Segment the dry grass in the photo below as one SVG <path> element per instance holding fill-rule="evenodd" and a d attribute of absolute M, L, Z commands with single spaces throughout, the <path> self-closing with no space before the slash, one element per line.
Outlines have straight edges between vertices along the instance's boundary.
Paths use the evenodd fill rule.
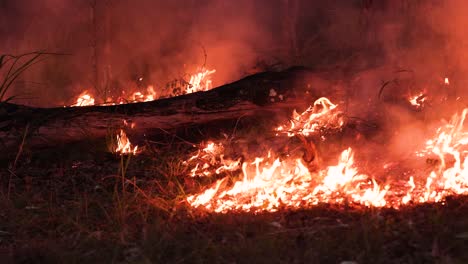
<path fill-rule="evenodd" d="M 146 152 L 131 159 L 127 165 L 122 165 L 122 157 L 107 153 L 106 143 L 90 142 L 38 151 L 30 151 L 25 143 L 13 176 L 5 169 L 1 169 L 0 253 L 6 261 L 21 263 L 339 263 L 345 261 L 355 261 L 359 263 L 467 263 L 468 257 L 465 247 L 468 237 L 468 198 L 459 197 L 448 200 L 446 205 L 436 204 L 410 206 L 401 210 L 357 208 L 350 205 L 338 206 L 322 205 L 305 210 L 258 214 L 236 213 L 219 215 L 191 209 L 183 202 L 186 196 L 209 183 L 185 177 L 187 170 L 180 159 L 191 151 L 191 145 L 174 137 L 166 137 L 157 142 L 147 142 Z M 13 154 L 0 162 L 8 164 L 17 156 Z M 252 133 L 247 130 L 235 132 L 239 135 Z"/>

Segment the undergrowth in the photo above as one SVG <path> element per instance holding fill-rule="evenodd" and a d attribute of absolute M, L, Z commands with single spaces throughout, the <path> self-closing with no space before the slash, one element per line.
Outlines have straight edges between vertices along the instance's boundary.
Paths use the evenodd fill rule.
<path fill-rule="evenodd" d="M 464 197 L 449 198 L 444 204 L 425 204 L 398 209 L 372 209 L 350 205 L 334 206 L 325 204 L 306 209 L 254 214 L 236 212 L 225 214 L 215 214 L 189 207 L 185 201 L 187 196 L 209 185 L 212 180 L 187 177 L 188 170 L 182 159 L 194 151 L 193 143 L 174 136 L 144 143 L 146 151 L 136 156 L 121 156 L 107 152 L 107 143 L 90 142 L 35 151 L 24 147 L 13 175 L 6 169 L 0 169 L 1 182 L 0 197 L 0 252 L 5 262 L 28 263 L 466 263 L 468 256 L 465 249 L 468 238 L 468 199 Z M 238 139 L 260 128 L 245 128 L 221 137 L 227 143 Z"/>

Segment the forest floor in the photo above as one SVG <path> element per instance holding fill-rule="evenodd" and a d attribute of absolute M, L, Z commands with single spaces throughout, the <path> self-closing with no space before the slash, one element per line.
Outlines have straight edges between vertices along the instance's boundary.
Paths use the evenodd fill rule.
<path fill-rule="evenodd" d="M 349 204 L 341 205 L 322 204 L 314 207 L 297 210 L 287 209 L 272 213 L 235 213 L 217 214 L 189 207 L 185 200 L 188 195 L 211 183 L 210 179 L 198 180 L 185 176 L 188 172 L 181 159 L 193 146 L 174 134 L 158 141 L 147 141 L 143 151 L 129 160 L 127 169 L 123 170 L 128 158 L 108 153 L 105 142 L 84 142 L 39 150 L 29 150 L 26 144 L 15 164 L 16 153 L 10 153 L 1 161 L 0 172 L 0 254 L 3 263 L 468 263 L 468 196 L 450 197 L 442 203 L 410 205 L 397 210 L 389 208 L 377 209 Z"/>

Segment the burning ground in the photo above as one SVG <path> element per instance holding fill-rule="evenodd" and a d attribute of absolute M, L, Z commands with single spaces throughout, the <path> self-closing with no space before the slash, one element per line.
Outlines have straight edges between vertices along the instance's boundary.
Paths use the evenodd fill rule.
<path fill-rule="evenodd" d="M 7 156 L 2 174 L 2 251 L 11 260 L 55 262 L 68 262 L 79 257 L 88 261 L 145 262 L 242 262 L 251 258 L 276 262 L 335 262 L 354 261 L 359 263 L 418 262 L 464 262 L 467 257 L 463 250 L 466 240 L 467 144 L 466 115 L 463 100 L 449 92 L 458 90 L 444 78 L 420 82 L 406 76 L 399 76 L 398 82 L 378 85 L 370 102 L 363 102 L 359 93 L 350 93 L 365 78 L 365 73 L 346 83 L 309 78 L 292 89 L 300 100 L 289 110 L 272 118 L 270 114 L 252 115 L 156 133 L 145 137 L 134 132 L 140 124 L 121 120 L 120 127 L 109 131 L 107 139 L 97 138 L 39 149 L 28 146 L 28 136 L 24 139 L 19 150 Z M 281 89 L 270 88 L 264 96 L 271 104 L 288 102 L 290 94 L 283 94 Z M 328 92 L 328 97 L 316 96 Z"/>

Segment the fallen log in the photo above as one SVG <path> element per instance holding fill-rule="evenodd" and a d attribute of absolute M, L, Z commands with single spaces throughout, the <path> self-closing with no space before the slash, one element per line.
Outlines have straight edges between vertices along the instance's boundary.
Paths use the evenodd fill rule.
<path fill-rule="evenodd" d="M 298 107 L 302 104 L 309 104 L 321 96 L 329 96 L 333 94 L 331 82 L 304 68 L 295 67 L 281 72 L 267 72 L 256 74 L 205 92 L 200 92 L 148 102 L 104 106 L 37 108 L 7 103 L 0 103 L 0 140 L 2 145 L 7 148 L 17 146 L 27 133 L 27 145 L 32 146 L 44 146 L 90 139 L 102 138 L 108 135 L 110 128 L 122 127 L 123 121 L 136 124 L 131 133 L 150 134 L 156 130 L 163 129 L 168 130 L 196 124 L 203 124 L 219 120 L 235 119 L 245 116 L 269 113 L 274 114 L 281 112 L 289 115 L 290 111 L 285 110 Z M 318 85 L 310 86 L 312 80 L 321 80 L 314 82 Z M 330 86 L 325 88 L 320 86 Z"/>

